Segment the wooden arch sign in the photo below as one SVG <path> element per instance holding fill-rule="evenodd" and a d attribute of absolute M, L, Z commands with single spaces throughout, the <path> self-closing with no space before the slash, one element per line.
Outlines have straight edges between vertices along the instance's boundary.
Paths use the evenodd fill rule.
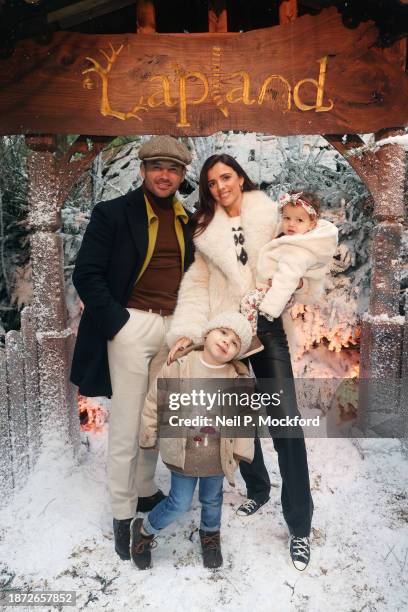
<path fill-rule="evenodd" d="M 397 51 L 390 50 L 385 54 L 374 46 L 378 31 L 370 21 L 353 30 L 345 28 L 334 7 L 315 17 L 304 16 L 288 24 L 241 34 L 167 35 L 163 34 L 91 35 L 62 32 L 54 34 L 52 42 L 46 46 L 30 41 L 21 42 L 10 60 L 0 60 L 0 133 L 60 133 L 104 135 L 140 134 L 207 135 L 220 130 L 260 131 L 279 135 L 302 134 L 334 134 L 375 132 L 384 127 L 405 126 L 408 122 L 408 80 L 401 66 L 401 58 Z"/>

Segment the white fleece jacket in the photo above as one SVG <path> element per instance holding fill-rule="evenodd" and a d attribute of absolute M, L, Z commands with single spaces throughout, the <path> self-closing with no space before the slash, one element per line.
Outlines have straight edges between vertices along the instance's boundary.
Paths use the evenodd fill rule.
<path fill-rule="evenodd" d="M 241 222 L 245 238 L 245 246 L 248 256 L 248 264 L 252 273 L 252 281 L 248 284 L 241 272 L 237 258 L 228 215 L 222 207 L 217 207 L 214 217 L 204 232 L 193 240 L 196 248 L 194 261 L 185 274 L 180 285 L 177 304 L 167 336 L 167 341 L 170 347 L 181 337 L 187 336 L 197 343 L 201 340 L 202 331 L 210 318 L 226 310 L 239 310 L 241 300 L 247 291 L 255 288 L 255 282 L 258 257 L 261 250 L 277 233 L 279 218 L 278 204 L 260 191 L 244 192 L 241 210 Z M 295 297 L 301 304 L 304 300 L 303 296 L 308 294 L 308 288 L 296 292 Z"/>
<path fill-rule="evenodd" d="M 319 219 L 315 228 L 303 234 L 285 235 L 274 239 L 263 247 L 260 252 L 258 261 L 256 282 L 257 286 L 267 286 L 268 279 L 272 279 L 272 286 L 266 294 L 260 305 L 259 310 L 275 318 L 280 316 L 291 296 L 295 291 L 301 278 L 308 281 L 308 297 L 304 296 L 303 303 L 312 303 L 318 300 L 323 293 L 325 276 L 336 249 L 338 240 L 338 230 L 336 226 L 327 220 Z"/>

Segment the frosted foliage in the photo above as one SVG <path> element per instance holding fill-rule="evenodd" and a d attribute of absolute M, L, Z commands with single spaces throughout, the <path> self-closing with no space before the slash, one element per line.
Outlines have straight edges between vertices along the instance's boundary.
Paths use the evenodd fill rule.
<path fill-rule="evenodd" d="M 28 210 L 27 197 L 27 173 L 26 162 L 27 152 L 23 136 L 12 136 L 10 137 L 0 137 L 0 291 L 0 332 L 3 327 L 6 331 L 19 328 L 19 309 L 31 301 L 31 280 L 29 262 L 29 244 L 25 222 Z"/>
<path fill-rule="evenodd" d="M 367 310 L 371 267 L 369 256 L 371 247 L 372 217 L 372 200 L 363 184 L 349 164 L 320 136 L 278 138 L 274 136 L 252 133 L 219 132 L 209 137 L 185 138 L 184 142 L 192 152 L 193 160 L 187 170 L 186 178 L 179 195 L 191 212 L 198 201 L 198 187 L 200 170 L 205 159 L 216 153 L 226 152 L 235 157 L 253 180 L 273 198 L 289 189 L 306 189 L 315 193 L 322 202 L 322 216 L 336 224 L 339 229 L 340 245 L 333 267 L 332 275 L 328 278 L 325 296 L 317 306 L 295 306 L 291 311 L 292 325 L 295 331 L 296 341 L 293 347 L 293 356 L 300 369 L 304 369 L 303 359 L 321 343 L 332 352 L 337 353 L 343 348 L 357 347 L 361 315 Z M 124 194 L 140 185 L 138 151 L 147 136 L 102 152 L 94 162 L 90 175 L 89 195 L 72 200 L 63 211 L 63 226 L 67 299 L 71 323 L 76 327 L 82 307 L 69 280 L 81 240 L 93 204 L 100 199 L 107 200 Z M 350 360 L 350 369 L 355 368 L 354 357 Z"/>
<path fill-rule="evenodd" d="M 14 285 L 11 296 L 11 301 L 19 311 L 26 305 L 31 303 L 33 295 L 32 274 L 32 266 L 30 260 L 24 265 L 16 266 L 14 273 Z"/>
<path fill-rule="evenodd" d="M 141 138 L 139 142 L 135 143 L 127 144 L 110 153 L 111 159 L 107 158 L 107 164 L 102 167 L 102 176 L 98 177 L 101 182 L 100 190 L 101 200 L 108 200 L 125 194 L 129 191 L 138 187 L 141 183 L 141 179 L 139 174 L 140 162 L 138 158 L 138 151 L 145 138 Z"/>

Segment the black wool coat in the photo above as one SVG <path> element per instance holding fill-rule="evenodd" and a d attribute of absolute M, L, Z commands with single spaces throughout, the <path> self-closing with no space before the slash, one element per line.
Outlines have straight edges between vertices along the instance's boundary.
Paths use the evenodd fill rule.
<path fill-rule="evenodd" d="M 126 306 L 139 272 L 145 260 L 148 246 L 148 231 L 147 214 L 143 190 L 140 188 L 121 197 L 109 201 L 98 203 L 94 208 L 78 254 L 73 275 L 73 283 L 85 307 L 80 323 L 73 358 L 71 373 L 71 381 L 79 387 L 80 393 L 86 396 L 111 396 L 112 392 L 107 353 L 107 340 L 112 339 L 128 320 L 129 316 Z M 194 249 L 192 241 L 192 223 L 190 218 L 187 224 L 181 221 L 185 244 L 184 272 L 194 260 Z"/>

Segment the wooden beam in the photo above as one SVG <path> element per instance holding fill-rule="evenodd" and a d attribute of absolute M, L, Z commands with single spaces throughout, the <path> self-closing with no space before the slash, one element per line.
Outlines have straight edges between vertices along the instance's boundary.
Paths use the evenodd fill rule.
<path fill-rule="evenodd" d="M 302 6 L 316 11 L 321 11 L 323 7 L 321 1 L 319 0 L 302 0 Z"/>
<path fill-rule="evenodd" d="M 209 33 L 224 33 L 228 32 L 227 15 L 227 10 L 225 1 L 215 3 L 213 2 L 209 2 L 208 19 Z"/>
<path fill-rule="evenodd" d="M 61 28 L 68 28 L 88 20 L 120 9 L 133 4 L 135 0 L 83 0 L 66 6 L 60 9 L 47 13 L 47 19 L 48 23 L 58 23 Z"/>
<path fill-rule="evenodd" d="M 62 206 L 69 192 L 80 177 L 89 167 L 96 156 L 111 142 L 112 138 L 104 136 L 89 136 L 83 135 L 78 137 L 70 147 L 67 147 L 66 138 L 64 135 L 42 134 L 44 135 L 26 135 L 25 140 L 28 148 L 38 153 L 50 153 L 54 154 L 55 172 L 57 200 L 58 205 Z"/>
<path fill-rule="evenodd" d="M 57 157 L 57 170 L 59 178 L 58 200 L 58 204 L 62 206 L 71 189 L 79 179 L 89 168 L 96 156 L 111 142 L 112 138 L 94 136 L 90 137 L 83 135 L 78 138 L 65 152 Z"/>
<path fill-rule="evenodd" d="M 298 14 L 298 4 L 297 0 L 281 0 L 279 7 L 279 24 L 283 24 L 288 23 L 293 21 L 297 18 Z"/>
<path fill-rule="evenodd" d="M 346 158 L 349 163 L 365 184 L 373 197 L 374 203 L 373 217 L 378 221 L 403 221 L 405 216 L 403 193 L 403 177 L 405 170 L 400 170 L 406 166 L 404 149 L 395 144 L 383 146 L 377 151 L 363 148 L 365 144 L 361 137 L 356 134 L 349 135 L 345 138 L 340 135 L 327 134 L 323 137 L 342 155 Z M 403 130 L 386 128 L 375 133 L 375 141 L 380 140 L 388 136 L 403 135 Z M 362 154 L 346 155 L 350 151 L 362 147 Z M 395 198 L 391 196 L 393 185 L 395 192 Z M 390 162 L 393 158 L 394 163 Z"/>
<path fill-rule="evenodd" d="M 339 134 L 327 134 L 323 137 L 343 156 L 365 184 L 372 195 L 375 198 L 377 183 L 377 161 L 374 153 L 370 151 L 365 151 L 363 155 L 348 155 L 349 151 L 357 149 L 365 145 L 364 140 L 357 134 L 347 134 L 345 137 Z"/>
<path fill-rule="evenodd" d="M 138 0 L 137 5 L 137 34 L 151 34 L 156 32 L 156 16 L 154 2 L 151 0 Z"/>
<path fill-rule="evenodd" d="M 349 150 L 364 146 L 364 141 L 359 135 L 355 134 L 348 134 L 344 136 L 337 134 L 327 134 L 323 136 L 341 155 L 345 155 Z"/>

